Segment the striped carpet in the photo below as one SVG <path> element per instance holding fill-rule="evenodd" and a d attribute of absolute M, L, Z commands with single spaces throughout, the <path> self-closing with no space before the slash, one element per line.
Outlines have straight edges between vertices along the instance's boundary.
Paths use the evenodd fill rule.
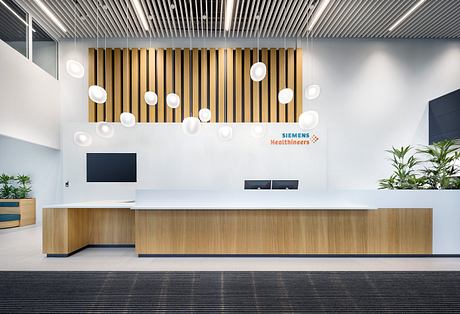
<path fill-rule="evenodd" d="M 460 312 L 460 272 L 0 272 L 0 312 L 145 312 L 158 312 L 203 313 L 210 312 L 283 313 L 306 312 L 431 312 Z"/>

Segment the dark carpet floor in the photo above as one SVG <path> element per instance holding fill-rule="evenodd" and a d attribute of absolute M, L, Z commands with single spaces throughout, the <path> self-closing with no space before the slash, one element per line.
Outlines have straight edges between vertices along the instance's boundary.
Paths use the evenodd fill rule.
<path fill-rule="evenodd" d="M 460 312 L 460 272 L 0 272 L 0 312 L 173 312 L 180 313 L 193 312 L 197 313 L 210 312 L 282 313 L 305 312 L 431 312 Z"/>

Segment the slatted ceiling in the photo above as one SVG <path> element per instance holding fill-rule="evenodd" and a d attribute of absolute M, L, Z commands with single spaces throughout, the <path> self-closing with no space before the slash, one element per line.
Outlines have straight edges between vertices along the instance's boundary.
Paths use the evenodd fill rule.
<path fill-rule="evenodd" d="M 182 117 L 182 84 L 182 49 L 175 49 L 175 67 L 174 65 L 175 73 L 174 79 L 175 87 L 175 92 L 179 97 L 181 100 L 181 106 L 178 108 L 174 110 L 175 115 L 174 120 L 175 122 L 179 122 L 183 120 Z"/>
<path fill-rule="evenodd" d="M 104 49 L 100 48 L 97 51 L 97 85 L 100 86 L 105 86 L 104 67 L 105 69 Z M 103 104 L 96 104 L 96 121 L 98 122 L 105 121 L 105 103 Z"/>
<path fill-rule="evenodd" d="M 147 49 L 143 48 L 144 49 L 140 49 L 140 59 L 139 63 L 140 77 L 139 76 L 140 94 L 139 96 L 140 100 L 140 122 L 148 122 L 147 107 L 148 106 L 146 102 L 145 101 L 144 95 L 147 90 L 147 72 L 148 68 L 147 61 Z"/>
<path fill-rule="evenodd" d="M 148 50 L 148 74 L 147 72 L 148 80 L 148 87 L 149 91 L 157 92 L 156 77 L 156 50 L 151 48 L 149 49 Z M 157 105 L 149 105 L 148 108 L 148 121 L 151 122 L 156 122 L 156 119 Z"/>
<path fill-rule="evenodd" d="M 357 38 L 460 38 L 460 0 L 443 0 L 427 1 L 413 14 L 396 29 L 392 32 L 388 32 L 388 27 L 404 14 L 418 0 L 387 0 L 383 1 L 367 0 L 332 0 L 311 33 L 308 33 L 308 23 L 321 0 L 235 0 L 230 32 L 224 31 L 225 7 L 225 0 L 145 0 L 140 2 L 147 17 L 150 31 L 145 31 L 130 1 L 122 0 L 106 0 L 107 9 L 99 8 L 99 36 L 103 37 L 105 31 L 110 38 L 121 38 L 127 36 L 138 38 L 159 37 L 209 37 L 252 38 L 257 37 L 258 25 L 262 37 L 283 37 L 285 33 L 290 37 Z M 33 14 L 36 19 L 50 34 L 59 39 L 71 39 L 74 35 L 74 0 L 46 1 L 45 3 L 64 25 L 68 29 L 66 33 L 62 32 L 41 10 L 33 0 L 15 0 L 19 5 Z M 95 38 L 97 29 L 96 20 L 97 0 L 79 0 L 76 8 L 78 17 L 76 34 L 78 38 Z M 170 4 L 174 4 L 176 9 L 170 10 Z M 255 19 L 256 15 L 260 15 L 260 23 Z M 201 19 L 206 14 L 206 20 Z"/>

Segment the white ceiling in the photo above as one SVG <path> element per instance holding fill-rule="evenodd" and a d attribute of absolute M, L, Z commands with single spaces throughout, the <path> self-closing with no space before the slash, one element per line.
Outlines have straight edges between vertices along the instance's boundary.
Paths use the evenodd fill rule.
<path fill-rule="evenodd" d="M 250 37 L 257 37 L 258 26 L 262 37 L 295 37 L 300 38 L 308 36 L 326 38 L 460 38 L 460 0 L 428 0 L 407 19 L 393 31 L 389 33 L 388 28 L 415 4 L 418 0 L 332 0 L 311 32 L 307 32 L 307 26 L 320 0 L 235 0 L 231 27 L 230 31 L 224 31 L 225 7 L 225 0 L 140 0 L 148 20 L 150 32 L 144 30 L 130 0 L 78 0 L 75 7 L 75 0 L 42 0 L 66 27 L 67 32 L 61 31 L 39 8 L 33 0 L 15 0 L 18 4 L 34 15 L 39 22 L 54 36 L 59 39 L 74 38 L 74 8 L 77 12 L 76 27 L 77 38 L 93 38 L 97 35 L 118 38 L 127 36 L 136 38 L 155 37 Z M 260 15 L 260 26 L 256 17 Z M 176 9 L 169 8 L 172 3 Z"/>

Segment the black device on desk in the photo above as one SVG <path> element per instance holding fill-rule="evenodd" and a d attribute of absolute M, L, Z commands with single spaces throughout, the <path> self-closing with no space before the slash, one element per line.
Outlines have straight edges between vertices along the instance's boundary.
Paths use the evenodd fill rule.
<path fill-rule="evenodd" d="M 245 180 L 244 183 L 244 189 L 247 190 L 255 190 L 253 189 L 260 190 L 267 190 L 271 189 L 271 180 Z"/>
<path fill-rule="evenodd" d="M 297 190 L 298 188 L 299 181 L 297 180 L 273 180 L 272 183 L 272 189 L 276 190 L 281 189 L 285 190 L 288 189 L 290 190 L 293 189 Z"/>

